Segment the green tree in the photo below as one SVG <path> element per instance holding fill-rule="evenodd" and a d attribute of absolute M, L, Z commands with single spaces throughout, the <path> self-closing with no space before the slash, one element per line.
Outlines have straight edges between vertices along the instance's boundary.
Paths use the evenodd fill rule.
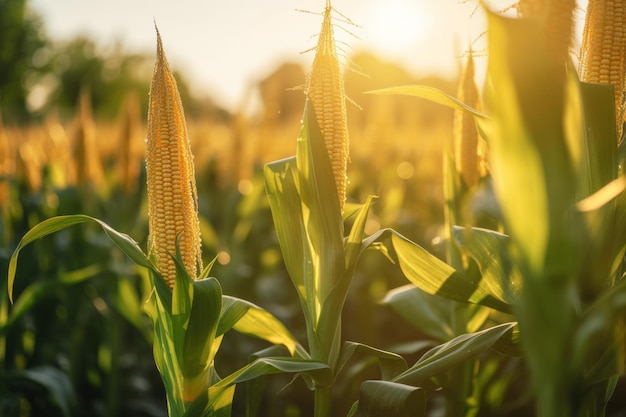
<path fill-rule="evenodd" d="M 6 119 L 23 121 L 30 115 L 27 104 L 29 91 L 28 80 L 37 76 L 42 69 L 37 65 L 41 64 L 34 57 L 37 51 L 43 50 L 47 43 L 43 30 L 42 20 L 27 7 L 27 0 L 0 0 L 0 106 Z"/>

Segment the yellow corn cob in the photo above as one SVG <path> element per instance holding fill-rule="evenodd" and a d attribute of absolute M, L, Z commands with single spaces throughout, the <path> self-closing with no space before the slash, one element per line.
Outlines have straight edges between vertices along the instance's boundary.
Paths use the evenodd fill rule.
<path fill-rule="evenodd" d="M 187 131 L 182 103 L 178 92 L 177 85 L 164 54 L 160 36 L 157 30 L 157 59 L 151 84 L 148 120 L 147 151 L 146 167 L 147 171 L 150 239 L 149 237 L 149 253 L 155 256 L 162 276 L 169 286 L 173 288 L 176 276 L 175 265 L 170 255 L 176 255 L 176 241 L 180 234 L 180 249 L 184 266 L 192 278 L 196 277 L 201 266 L 200 237 L 197 207 L 197 195 L 193 162 Z"/>
<path fill-rule="evenodd" d="M 479 138 L 476 126 L 472 115 L 464 111 L 459 110 L 455 110 L 454 115 L 453 137 L 454 141 L 454 156 L 456 168 L 464 183 L 468 188 L 472 188 L 478 183 L 481 174 L 480 169 L 481 161 L 479 153 Z M 480 109 L 479 90 L 475 80 L 475 66 L 471 50 L 467 62 L 462 74 L 457 94 L 459 100 L 476 109 Z"/>
<path fill-rule="evenodd" d="M 621 138 L 625 110 L 624 104 L 626 37 L 624 31 L 624 24 L 626 24 L 626 8 L 622 0 L 589 0 L 584 28 L 579 71 L 581 79 L 586 82 L 613 85 L 615 90 L 616 126 L 619 138 Z"/>
<path fill-rule="evenodd" d="M 569 49 L 573 35 L 574 22 L 573 20 L 576 4 L 576 0 L 520 0 L 517 4 L 517 9 L 520 16 L 524 17 L 540 19 L 542 23 L 546 48 L 554 63 L 559 66 L 563 67 L 567 62 L 569 58 Z"/>
<path fill-rule="evenodd" d="M 546 4 L 547 0 L 520 0 L 516 5 L 519 15 L 523 17 L 538 17 L 543 16 L 545 9 Z"/>
<path fill-rule="evenodd" d="M 547 6 L 544 29 L 545 38 L 546 38 L 547 49 L 555 64 L 564 69 L 569 60 L 569 50 L 572 42 L 574 30 L 574 13 L 576 6 L 576 0 L 550 0 Z"/>
<path fill-rule="evenodd" d="M 331 16 L 332 8 L 327 0 L 322 27 L 316 49 L 316 53 L 309 76 L 306 92 L 313 105 L 330 160 L 333 171 L 341 209 L 343 211 L 346 196 L 347 170 L 347 164 L 349 156 L 349 143 L 346 113 L 346 103 L 343 79 L 335 45 Z"/>

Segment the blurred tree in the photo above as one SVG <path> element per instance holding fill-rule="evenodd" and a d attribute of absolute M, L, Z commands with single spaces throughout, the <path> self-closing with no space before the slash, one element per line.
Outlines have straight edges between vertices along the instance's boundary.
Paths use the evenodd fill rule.
<path fill-rule="evenodd" d="M 35 59 L 37 51 L 43 50 L 47 43 L 43 30 L 43 26 L 40 18 L 29 10 L 26 0 L 0 0 L 0 62 L 0 106 L 6 119 L 22 121 L 26 119 L 29 113 L 27 103 L 29 94 L 28 77 L 32 80 L 42 69 L 39 61 Z"/>
<path fill-rule="evenodd" d="M 50 74 L 53 78 L 47 87 L 50 91 L 46 106 L 58 109 L 61 115 L 68 116 L 75 114 L 80 92 L 86 88 L 90 90 L 93 102 L 93 111 L 95 117 L 112 119 L 118 116 L 126 98 L 130 94 L 137 94 L 141 99 L 142 110 L 147 110 L 147 91 L 149 91 L 149 82 L 152 71 L 153 59 L 147 55 L 135 54 L 129 54 L 123 51 L 119 43 L 108 49 L 104 49 L 87 37 L 79 36 L 61 44 L 56 45 L 50 57 Z"/>
<path fill-rule="evenodd" d="M 48 67 L 50 72 L 41 79 L 41 85 L 47 92 L 47 102 L 38 111 L 42 113 L 52 108 L 57 109 L 63 117 L 68 118 L 76 114 L 80 93 L 85 89 L 90 89 L 93 105 L 93 114 L 95 118 L 112 120 L 120 117 L 125 101 L 129 95 L 136 95 L 139 99 L 142 115 L 147 113 L 149 85 L 154 64 L 154 57 L 152 53 L 130 53 L 124 49 L 120 41 L 108 46 L 104 46 L 87 37 L 79 36 L 66 42 L 55 44 L 49 55 Z M 222 109 L 218 108 L 209 97 L 195 96 L 182 74 L 174 71 L 187 115 L 193 118 L 215 113 L 221 115 Z"/>

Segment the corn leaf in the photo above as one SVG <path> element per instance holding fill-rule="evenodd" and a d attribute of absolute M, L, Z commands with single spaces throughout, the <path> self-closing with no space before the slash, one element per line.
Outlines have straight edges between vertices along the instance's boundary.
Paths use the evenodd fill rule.
<path fill-rule="evenodd" d="M 296 161 L 298 177 L 297 186 L 301 202 L 302 211 L 308 244 L 313 263 L 314 286 L 305 285 L 310 296 L 314 294 L 319 304 L 323 304 L 336 281 L 344 272 L 344 266 L 343 223 L 334 175 L 312 104 L 307 100 L 305 107 L 302 129 L 297 144 Z"/>
<path fill-rule="evenodd" d="M 406 95 L 423 98 L 431 101 L 457 110 L 466 111 L 479 118 L 487 118 L 487 115 L 467 105 L 461 101 L 437 88 L 423 85 L 405 85 L 403 86 L 399 86 L 380 89 L 369 91 L 366 93 L 373 94 L 387 94 Z"/>
<path fill-rule="evenodd" d="M 365 203 L 356 213 L 356 217 L 345 245 L 345 264 L 347 268 L 349 268 L 355 265 L 361 253 L 361 244 L 365 236 L 365 227 L 368 217 L 370 209 L 376 197 L 369 195 Z"/>
<path fill-rule="evenodd" d="M 245 382 L 262 376 L 281 373 L 305 374 L 314 380 L 318 386 L 328 386 L 332 380 L 332 371 L 327 364 L 307 359 L 284 357 L 263 357 L 256 360 L 230 375 L 224 378 L 213 386 L 214 389 L 222 389 L 234 384 Z"/>
<path fill-rule="evenodd" d="M 232 385 L 224 389 L 216 389 L 212 387 L 207 390 L 207 393 L 200 396 L 189 405 L 182 417 L 231 417 L 232 403 L 236 386 Z"/>
<path fill-rule="evenodd" d="M 543 33 L 537 22 L 529 19 L 509 19 L 489 12 L 489 48 L 488 79 L 485 98 L 490 117 L 490 161 L 494 187 L 504 218 L 505 226 L 519 255 L 517 259 L 533 278 L 549 276 L 557 277 L 570 276 L 576 268 L 576 245 L 580 232 L 576 227 L 574 206 L 575 200 L 575 178 L 564 128 L 565 72 L 553 65 L 543 46 Z"/>
<path fill-rule="evenodd" d="M 189 414 L 189 416 L 204 416 L 213 414 L 199 414 L 205 410 L 218 410 L 229 405 L 229 401 L 232 402 L 232 394 L 236 385 L 263 377 L 263 376 L 281 373 L 291 373 L 305 376 L 315 381 L 316 385 L 328 386 L 332 380 L 332 371 L 326 364 L 306 359 L 301 359 L 285 357 L 261 357 L 230 375 L 225 377 L 210 387 L 205 394 L 200 396 L 191 404 L 189 408 L 194 410 L 194 414 Z"/>
<path fill-rule="evenodd" d="M 233 328 L 240 333 L 260 338 L 277 345 L 282 345 L 286 347 L 292 356 L 297 352 L 302 355 L 306 355 L 306 351 L 301 347 L 295 338 L 289 331 L 277 318 L 267 311 L 245 300 L 240 299 L 228 296 L 223 296 L 223 302 L 221 316 L 219 326 L 217 332 L 218 336 Z"/>
<path fill-rule="evenodd" d="M 489 140 L 490 135 L 490 126 L 487 115 L 467 105 L 461 101 L 439 89 L 430 86 L 418 85 L 405 85 L 369 91 L 368 93 L 373 94 L 384 94 L 407 95 L 422 98 L 448 107 L 454 109 L 468 112 L 473 115 L 479 131 L 481 135 L 484 139 Z"/>
<path fill-rule="evenodd" d="M 40 366 L 21 370 L 10 370 L 3 373 L 3 384 L 8 388 L 19 386 L 22 391 L 26 385 L 31 396 L 39 399 L 50 398 L 51 402 L 50 407 L 50 414 L 56 414 L 51 410 L 57 407 L 63 417 L 70 417 L 76 415 L 78 402 L 72 384 L 68 375 L 58 369 L 51 366 Z"/>
<path fill-rule="evenodd" d="M 219 345 L 216 339 L 216 333 L 220 316 L 222 297 L 221 288 L 216 278 L 208 278 L 193 282 L 193 300 L 187 328 L 185 333 L 184 348 L 182 354 L 184 376 L 196 375 L 207 371 L 213 359 Z"/>
<path fill-rule="evenodd" d="M 72 286 L 90 279 L 99 273 L 103 271 L 103 267 L 94 264 L 78 270 L 67 273 L 60 274 L 56 280 L 51 280 L 36 282 L 28 286 L 22 293 L 13 306 L 7 321 L 0 326 L 0 334 L 4 334 L 12 324 L 25 314 L 39 302 L 51 296 L 57 290 L 64 287 Z"/>
<path fill-rule="evenodd" d="M 132 260 L 137 264 L 158 273 L 155 267 L 133 239 L 127 235 L 116 231 L 104 222 L 98 219 L 84 215 L 69 215 L 67 216 L 58 216 L 43 221 L 32 228 L 23 236 L 11 257 L 9 263 L 7 284 L 9 293 L 10 300 L 13 301 L 13 286 L 15 278 L 19 253 L 23 247 L 41 238 L 71 226 L 82 223 L 89 222 L 98 224 L 115 245 Z"/>
<path fill-rule="evenodd" d="M 167 309 L 163 304 L 157 295 L 153 294 L 146 306 L 146 308 L 152 319 L 154 330 L 153 357 L 164 384 L 167 396 L 168 408 L 168 415 L 172 417 L 178 417 L 183 415 L 185 411 L 185 406 L 182 381 L 183 377 L 180 367 L 175 344 L 172 336 L 174 332 L 174 327 L 172 321 L 171 308 Z M 159 280 L 163 281 L 159 275 L 154 281 Z"/>
<path fill-rule="evenodd" d="M 339 374 L 351 358 L 356 354 L 365 355 L 369 357 L 375 358 L 379 361 L 382 378 L 385 380 L 390 380 L 408 369 L 408 367 L 404 358 L 397 354 L 360 343 L 347 341 L 343 345 L 336 373 Z"/>
<path fill-rule="evenodd" d="M 449 299 L 429 294 L 412 284 L 409 284 L 389 291 L 381 302 L 388 305 L 399 315 L 411 325 L 438 341 L 446 341 L 451 339 L 455 336 L 452 324 L 450 322 L 451 317 L 450 312 L 451 303 Z"/>
<path fill-rule="evenodd" d="M 580 91 L 583 107 L 583 113 L 581 117 L 583 124 L 582 132 L 586 132 L 582 148 L 585 167 L 579 171 L 588 177 L 589 187 L 586 194 L 580 195 L 580 197 L 586 197 L 595 192 L 616 178 L 618 165 L 617 146 L 617 135 L 615 123 L 615 107 L 613 86 L 607 85 L 580 83 Z"/>
<path fill-rule="evenodd" d="M 396 232 L 392 231 L 391 240 L 401 268 L 408 280 L 427 293 L 442 296 L 455 301 L 468 302 L 484 305 L 505 312 L 510 312 L 510 306 L 500 300 L 477 283 L 470 281 L 450 266 L 425 250 Z"/>
<path fill-rule="evenodd" d="M 505 229 L 510 237 L 513 260 L 524 278 L 520 300 L 516 307 L 516 316 L 520 323 L 522 341 L 534 381 L 539 415 L 569 415 L 573 411 L 567 408 L 573 375 L 582 377 L 581 370 L 572 368 L 569 352 L 576 317 L 572 291 L 584 258 L 580 252 L 585 240 L 585 222 L 575 209 L 576 195 L 579 189 L 572 157 L 576 149 L 568 135 L 573 128 L 567 128 L 567 78 L 564 66 L 554 64 L 544 42 L 545 31 L 537 19 L 509 19 L 488 11 L 488 60 L 485 100 L 491 123 L 489 148 L 494 189 L 502 211 Z"/>
<path fill-rule="evenodd" d="M 265 165 L 264 169 L 265 183 L 273 220 L 286 268 L 302 302 L 303 308 L 311 312 L 304 315 L 308 319 L 311 313 L 315 311 L 315 301 L 312 294 L 313 288 L 307 289 L 308 283 L 312 281 L 313 271 L 313 266 L 312 256 L 308 245 L 304 220 L 299 196 L 294 176 L 297 169 L 295 156 Z"/>
<path fill-rule="evenodd" d="M 509 236 L 487 229 L 474 228 L 468 229 L 456 227 L 453 230 L 455 241 L 462 248 L 476 261 L 482 273 L 478 285 L 485 292 L 493 296 L 500 301 L 509 305 L 513 305 L 519 300 L 522 283 L 522 277 L 510 257 Z"/>
<path fill-rule="evenodd" d="M 495 326 L 479 332 L 461 335 L 448 342 L 434 348 L 425 353 L 415 364 L 406 371 L 393 379 L 393 382 L 417 386 L 421 384 L 425 381 L 463 363 L 468 360 L 476 357 L 491 348 L 502 338 L 511 338 L 513 334 L 513 330 L 516 325 L 515 321 Z"/>
<path fill-rule="evenodd" d="M 365 381 L 361 386 L 359 400 L 355 405 L 349 416 L 362 417 L 376 417 L 380 416 L 393 417 L 417 417 L 426 415 L 426 396 L 424 391 L 420 388 L 387 381 Z"/>

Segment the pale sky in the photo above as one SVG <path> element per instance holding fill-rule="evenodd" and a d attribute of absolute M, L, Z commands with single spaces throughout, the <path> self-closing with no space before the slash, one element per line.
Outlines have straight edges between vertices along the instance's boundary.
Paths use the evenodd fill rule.
<path fill-rule="evenodd" d="M 325 0 L 60 0 L 31 0 L 30 4 L 43 18 L 48 34 L 56 39 L 66 39 L 79 34 L 85 34 L 105 46 L 119 40 L 129 52 L 155 51 L 155 20 L 162 37 L 166 54 L 172 66 L 186 74 L 192 88 L 207 92 L 228 109 L 234 110 L 248 85 L 265 76 L 284 61 L 297 61 L 309 66 L 314 53 L 301 54 L 314 46 L 321 24 L 321 17 L 301 10 L 317 13 L 323 11 Z M 333 7 L 357 25 L 340 22 L 341 16 L 336 13 L 336 38 L 349 46 L 343 46 L 347 54 L 369 48 L 384 58 L 396 61 L 417 75 L 434 73 L 451 77 L 456 75 L 459 56 L 482 31 L 483 18 L 480 13 L 472 14 L 477 1 L 448 0 L 333 0 Z M 495 7 L 505 7 L 515 1 L 494 0 Z"/>

